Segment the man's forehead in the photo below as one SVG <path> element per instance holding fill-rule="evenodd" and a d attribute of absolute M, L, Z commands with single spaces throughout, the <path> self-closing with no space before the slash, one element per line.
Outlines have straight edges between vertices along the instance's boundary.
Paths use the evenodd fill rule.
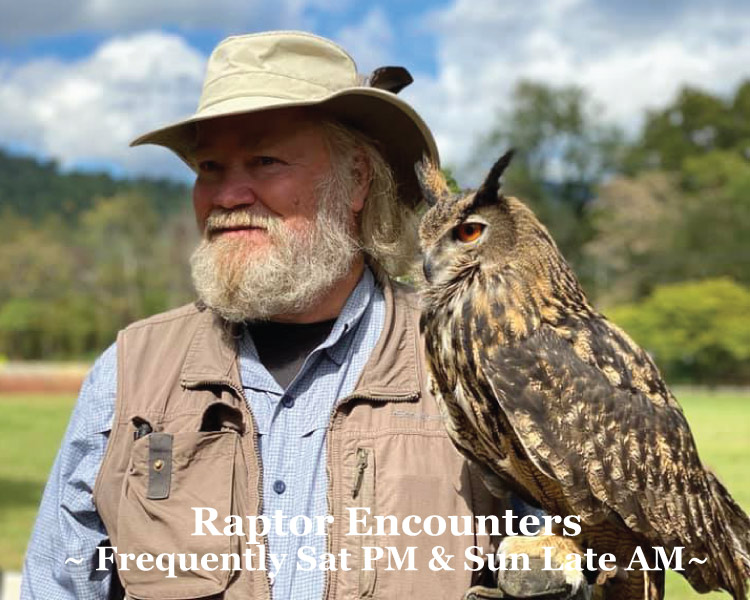
<path fill-rule="evenodd" d="M 256 113 L 229 116 L 198 122 L 196 126 L 196 143 L 194 147 L 195 151 L 230 137 L 235 139 L 244 145 L 255 145 L 279 141 L 289 137 L 297 137 L 313 133 L 322 132 L 320 117 L 311 111 L 300 109 L 286 109 L 277 111 L 267 111 Z"/>

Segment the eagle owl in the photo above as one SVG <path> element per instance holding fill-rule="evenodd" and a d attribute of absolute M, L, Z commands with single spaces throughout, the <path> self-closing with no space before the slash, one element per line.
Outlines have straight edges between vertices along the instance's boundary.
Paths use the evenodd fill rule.
<path fill-rule="evenodd" d="M 576 542 L 597 552 L 615 554 L 618 573 L 601 589 L 607 599 L 663 598 L 663 571 L 625 570 L 639 546 L 650 560 L 659 545 L 670 555 L 675 547 L 684 547 L 682 573 L 699 593 L 722 588 L 736 598 L 745 598 L 750 570 L 750 520 L 713 474 L 703 467 L 683 412 L 649 356 L 624 333 L 591 306 L 579 283 L 544 226 L 520 200 L 501 194 L 499 179 L 512 157 L 511 151 L 499 159 L 475 193 L 452 195 L 438 169 L 426 162 L 415 166 L 425 198 L 431 206 L 419 225 L 425 276 L 421 322 L 434 389 L 451 437 L 458 449 L 482 468 L 489 489 L 509 488 L 555 515 L 578 515 L 583 530 Z"/>

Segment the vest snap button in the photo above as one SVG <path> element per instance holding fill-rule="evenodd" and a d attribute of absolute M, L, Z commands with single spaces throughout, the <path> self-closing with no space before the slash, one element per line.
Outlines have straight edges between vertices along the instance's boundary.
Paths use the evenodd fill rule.
<path fill-rule="evenodd" d="M 162 459 L 158 459 L 154 461 L 153 466 L 154 470 L 157 471 L 161 471 L 164 466 L 164 462 Z"/>

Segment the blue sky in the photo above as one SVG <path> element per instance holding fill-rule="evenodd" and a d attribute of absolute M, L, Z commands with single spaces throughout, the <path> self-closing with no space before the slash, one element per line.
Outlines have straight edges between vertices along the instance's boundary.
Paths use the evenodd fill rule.
<path fill-rule="evenodd" d="M 492 2 L 472 0 L 358 2 L 354 0 L 279 0 L 272 5 L 262 0 L 73 0 L 16 0 L 3 8 L 0 42 L 0 147 L 57 160 L 64 168 L 104 168 L 119 175 L 162 175 L 185 178 L 189 175 L 183 165 L 162 148 L 128 148 L 128 141 L 141 133 L 191 113 L 197 102 L 205 61 L 213 46 L 226 35 L 272 29 L 304 29 L 337 40 L 355 57 L 363 73 L 383 64 L 400 64 L 409 67 L 417 82 L 402 93 L 433 127 L 445 163 L 452 165 L 468 185 L 477 162 L 474 146 L 507 105 L 514 85 L 522 76 L 556 85 L 581 84 L 602 107 L 604 116 L 634 135 L 646 109 L 664 106 L 687 83 L 725 94 L 750 75 L 750 4 L 744 0 L 673 0 L 665 3 L 646 0 L 508 0 Z"/>

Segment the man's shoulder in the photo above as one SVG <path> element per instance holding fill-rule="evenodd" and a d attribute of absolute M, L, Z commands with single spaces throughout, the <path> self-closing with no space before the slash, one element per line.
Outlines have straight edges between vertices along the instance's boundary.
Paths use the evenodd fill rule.
<path fill-rule="evenodd" d="M 407 281 L 401 281 L 391 278 L 390 283 L 392 290 L 394 301 L 397 306 L 402 305 L 413 311 L 419 311 L 420 307 L 420 302 L 419 293 L 413 284 Z"/>
<path fill-rule="evenodd" d="M 205 330 L 204 326 L 208 323 L 207 318 L 213 318 L 213 313 L 194 303 L 159 313 L 131 324 L 118 333 L 117 342 L 120 367 L 128 365 L 119 372 L 120 376 L 135 377 L 144 380 L 149 376 L 158 377 L 152 370 L 167 372 L 171 365 L 176 368 L 176 364 L 181 364 L 199 332 Z"/>
<path fill-rule="evenodd" d="M 394 293 L 398 293 L 410 296 L 414 295 L 418 293 L 416 288 L 412 282 L 408 280 L 400 279 L 390 279 L 390 282 L 393 288 Z"/>
<path fill-rule="evenodd" d="M 194 302 L 180 307 L 156 314 L 134 322 L 125 327 L 124 331 L 130 331 L 172 323 L 176 321 L 194 319 L 206 310 Z"/>

